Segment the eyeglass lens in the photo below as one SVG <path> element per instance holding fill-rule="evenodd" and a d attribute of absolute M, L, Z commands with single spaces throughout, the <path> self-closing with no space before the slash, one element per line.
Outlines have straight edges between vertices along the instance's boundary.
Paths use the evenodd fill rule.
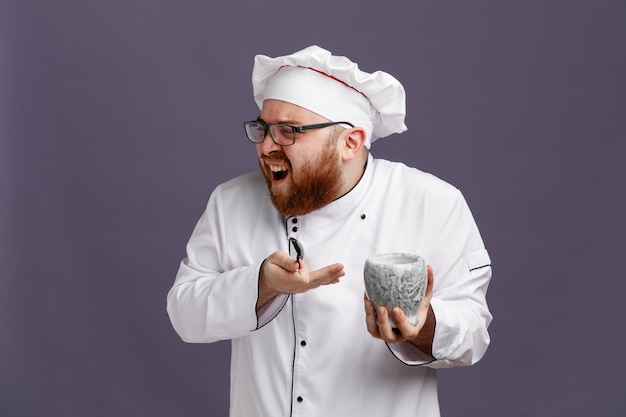
<path fill-rule="evenodd" d="M 263 141 L 266 133 L 264 125 L 260 123 L 249 122 L 245 124 L 246 131 L 250 140 L 256 143 L 264 142 Z"/>
<path fill-rule="evenodd" d="M 293 128 L 291 126 L 283 124 L 277 124 L 268 126 L 272 137 L 278 144 L 285 145 L 289 145 L 293 143 L 295 139 Z M 256 123 L 250 123 L 246 124 L 246 129 L 250 139 L 256 143 L 260 143 L 264 141 L 266 134 L 266 125 L 257 121 Z"/>

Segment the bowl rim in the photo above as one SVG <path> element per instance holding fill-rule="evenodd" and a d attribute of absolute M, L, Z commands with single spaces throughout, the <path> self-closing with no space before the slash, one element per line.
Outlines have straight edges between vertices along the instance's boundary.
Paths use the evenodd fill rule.
<path fill-rule="evenodd" d="M 402 262 L 394 263 L 395 265 L 408 264 L 418 263 L 424 259 L 416 254 L 405 252 L 385 252 L 383 253 L 378 253 L 370 256 L 366 259 L 366 263 L 373 264 L 388 264 L 390 259 L 406 259 L 406 262 Z"/>

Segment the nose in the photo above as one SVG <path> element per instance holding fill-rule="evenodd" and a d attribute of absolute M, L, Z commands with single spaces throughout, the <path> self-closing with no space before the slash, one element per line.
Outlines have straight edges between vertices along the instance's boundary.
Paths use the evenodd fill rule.
<path fill-rule="evenodd" d="M 275 142 L 271 136 L 271 134 L 268 130 L 263 142 L 257 144 L 257 149 L 261 154 L 268 155 L 272 153 L 280 151 L 282 147 Z"/>

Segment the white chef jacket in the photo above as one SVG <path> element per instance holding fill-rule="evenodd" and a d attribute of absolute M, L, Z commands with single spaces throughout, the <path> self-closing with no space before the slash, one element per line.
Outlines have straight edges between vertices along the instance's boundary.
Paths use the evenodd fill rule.
<path fill-rule="evenodd" d="M 167 310 L 173 326 L 184 341 L 201 343 L 227 339 L 232 341 L 231 366 L 230 415 L 234 417 L 331 416 L 439 416 L 435 368 L 474 364 L 482 357 L 489 343 L 487 328 L 491 320 L 485 297 L 491 274 L 490 260 L 474 220 L 462 195 L 456 188 L 431 175 L 398 163 L 370 157 L 363 177 L 349 193 L 322 208 L 307 215 L 285 218 L 277 212 L 270 202 L 264 180 L 259 173 L 240 176 L 216 188 L 188 243 L 186 259 L 182 261 L 174 284 L 167 297 Z M 381 252 L 406 252 L 420 255 L 433 267 L 435 279 L 431 304 L 436 318 L 432 359 L 407 342 L 389 345 L 369 335 L 365 324 L 363 268 L 366 257 Z M 296 237 L 306 250 L 304 259 L 312 271 L 337 262 L 344 264 L 346 274 L 338 284 L 323 286 L 301 294 L 278 296 L 257 314 L 258 278 L 263 259 L 276 250 L 288 251 L 288 237 Z"/>

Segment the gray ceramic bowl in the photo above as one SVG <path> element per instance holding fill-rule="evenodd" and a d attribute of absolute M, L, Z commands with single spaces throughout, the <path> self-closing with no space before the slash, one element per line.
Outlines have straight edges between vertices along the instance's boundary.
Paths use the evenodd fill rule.
<path fill-rule="evenodd" d="M 389 312 L 395 307 L 400 307 L 412 325 L 418 324 L 417 309 L 425 293 L 427 285 L 427 268 L 424 259 L 417 255 L 405 253 L 383 253 L 371 256 L 365 261 L 364 275 L 366 294 L 376 307 L 384 304 Z M 390 317 L 393 327 L 397 327 L 392 317 Z"/>

